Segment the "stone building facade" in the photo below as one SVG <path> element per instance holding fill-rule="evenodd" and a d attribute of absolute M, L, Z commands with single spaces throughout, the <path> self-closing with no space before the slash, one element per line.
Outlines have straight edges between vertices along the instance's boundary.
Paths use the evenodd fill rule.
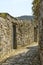
<path fill-rule="evenodd" d="M 6 18 L 4 18 L 0 16 L 0 58 L 4 53 L 4 55 L 11 51 L 12 49 L 16 49 L 20 47 L 28 45 L 34 43 L 32 42 L 37 42 L 37 36 L 38 38 L 37 33 L 37 27 L 35 26 L 34 25 L 33 21 L 27 20 L 19 20 L 15 18 L 14 18 L 8 14 L 7 13 Z"/>
<path fill-rule="evenodd" d="M 40 0 L 40 7 L 39 11 L 40 15 L 38 21 L 39 19 L 39 41 L 40 53 L 40 57 L 41 65 L 43 65 L 43 0 Z"/>

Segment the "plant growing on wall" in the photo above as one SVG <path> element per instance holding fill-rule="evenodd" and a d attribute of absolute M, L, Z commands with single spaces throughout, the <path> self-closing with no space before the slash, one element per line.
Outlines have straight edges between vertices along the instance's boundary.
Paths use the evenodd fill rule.
<path fill-rule="evenodd" d="M 0 17 L 6 18 L 7 14 L 5 13 L 0 13 Z"/>
<path fill-rule="evenodd" d="M 38 18 L 40 14 L 39 12 L 40 4 L 40 0 L 33 0 L 33 4 L 32 2 L 33 6 L 32 8 L 33 12 L 33 15 L 35 15 L 35 19 L 39 19 Z"/>

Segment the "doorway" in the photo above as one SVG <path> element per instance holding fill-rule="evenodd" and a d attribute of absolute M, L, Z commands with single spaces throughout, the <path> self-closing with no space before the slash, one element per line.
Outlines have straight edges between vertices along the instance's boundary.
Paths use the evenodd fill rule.
<path fill-rule="evenodd" d="M 16 38 L 16 24 L 13 24 L 13 49 L 17 49 L 17 45 Z"/>
<path fill-rule="evenodd" d="M 34 42 L 37 42 L 37 27 L 34 27 Z"/>

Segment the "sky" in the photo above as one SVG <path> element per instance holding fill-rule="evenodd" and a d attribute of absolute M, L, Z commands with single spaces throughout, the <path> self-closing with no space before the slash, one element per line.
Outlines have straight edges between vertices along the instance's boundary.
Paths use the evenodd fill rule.
<path fill-rule="evenodd" d="M 0 0 L 0 13 L 5 12 L 10 14 L 15 17 L 21 16 L 24 15 L 32 15 L 32 1 L 34 0 Z"/>

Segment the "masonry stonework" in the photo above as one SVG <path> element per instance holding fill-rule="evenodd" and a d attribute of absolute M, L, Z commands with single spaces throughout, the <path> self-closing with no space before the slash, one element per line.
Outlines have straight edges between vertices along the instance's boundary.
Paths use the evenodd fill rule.
<path fill-rule="evenodd" d="M 2 18 L 0 18 L 0 52 L 1 54 L 6 53 L 4 54 L 8 53 L 8 52 L 12 47 L 12 30 L 11 26 L 12 26 L 11 22 L 8 20 L 6 20 Z"/>
<path fill-rule="evenodd" d="M 7 14 L 6 18 L 0 17 L 0 57 L 3 55 L 7 54 L 9 51 L 9 54 L 12 49 L 16 49 L 20 47 L 28 45 L 33 43 L 34 41 L 34 32 L 35 34 L 34 30 L 34 26 L 33 21 L 29 20 L 19 20 L 10 16 L 11 15 Z"/>
<path fill-rule="evenodd" d="M 40 53 L 40 57 L 41 65 L 43 65 L 43 0 L 40 0 L 40 7 L 39 11 L 40 15 L 38 21 L 39 19 L 39 41 Z"/>

